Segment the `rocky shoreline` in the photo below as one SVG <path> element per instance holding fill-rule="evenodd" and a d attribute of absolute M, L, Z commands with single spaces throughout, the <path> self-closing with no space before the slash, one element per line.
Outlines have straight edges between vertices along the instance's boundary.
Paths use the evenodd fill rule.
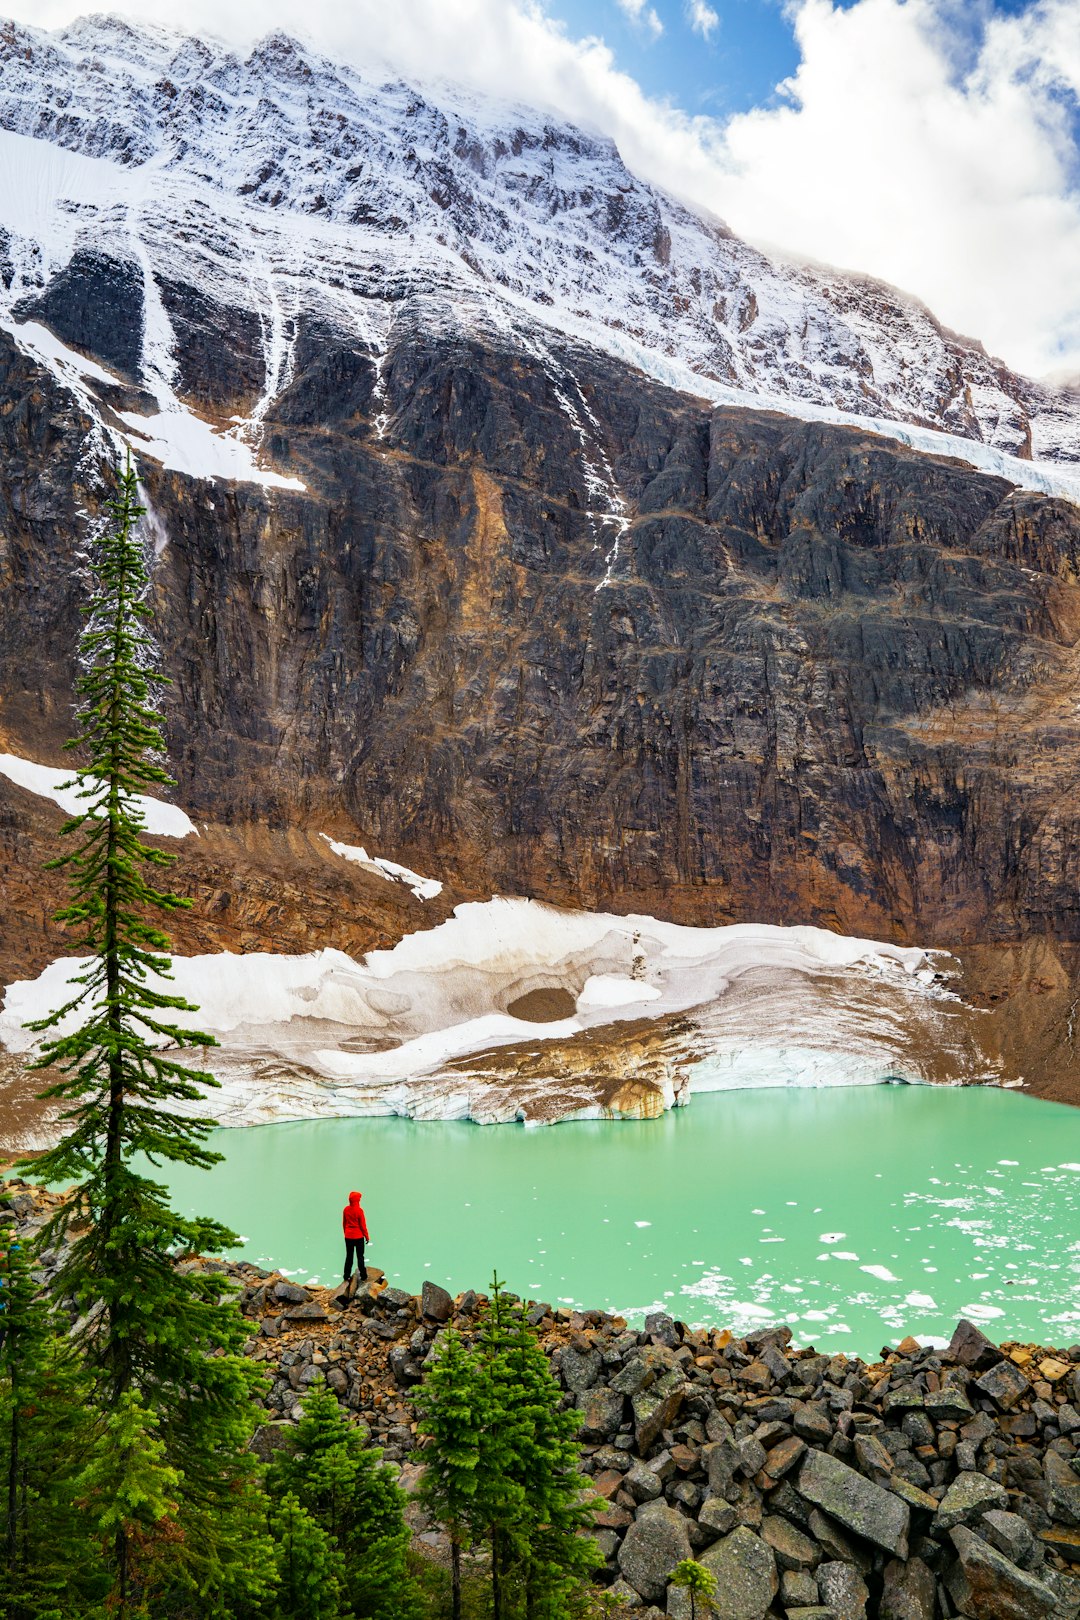
<path fill-rule="evenodd" d="M 527 1315 L 579 1420 L 584 1482 L 597 1497 L 596 1537 L 606 1562 L 599 1578 L 618 1607 L 645 1620 L 689 1620 L 689 1597 L 666 1580 L 678 1560 L 693 1555 L 717 1575 L 716 1620 L 952 1620 L 1077 1620 L 1080 1608 L 1080 1414 L 1080 1346 L 993 1345 L 972 1323 L 961 1322 L 945 1350 L 906 1339 L 874 1361 L 794 1347 L 787 1326 L 766 1327 L 747 1336 L 690 1327 L 658 1312 L 639 1331 L 613 1315 L 526 1302 Z M 448 1326 L 470 1339 L 481 1327 L 488 1300 L 472 1290 L 454 1298 L 431 1282 L 416 1296 L 389 1286 L 373 1270 L 351 1300 L 244 1263 L 199 1258 L 183 1264 L 226 1272 L 252 1329 L 245 1348 L 267 1373 L 266 1418 L 252 1444 L 264 1457 L 287 1440 L 305 1389 L 322 1377 L 413 1489 L 419 1474 L 411 1393 Z M 11 1179 L 0 1192 L 26 1236 L 38 1229 L 55 1197 Z M 445 1540 L 414 1503 L 409 1515 L 419 1549 L 439 1558 Z M 43 1279 L 58 1258 L 43 1256 Z"/>

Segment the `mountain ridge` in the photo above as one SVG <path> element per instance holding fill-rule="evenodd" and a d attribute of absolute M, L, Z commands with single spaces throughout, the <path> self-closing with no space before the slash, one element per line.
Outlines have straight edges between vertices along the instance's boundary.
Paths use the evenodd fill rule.
<path fill-rule="evenodd" d="M 39 319 L 59 337 L 49 293 L 79 255 L 93 251 L 129 293 L 124 318 L 139 349 L 122 369 L 170 414 L 180 399 L 232 437 L 265 445 L 263 425 L 289 374 L 302 321 L 350 333 L 378 371 L 395 321 L 523 345 L 586 344 L 633 365 L 667 385 L 721 403 L 773 407 L 794 415 L 856 421 L 921 447 L 956 454 L 1020 483 L 1080 498 L 1080 407 L 1072 394 L 1019 376 L 973 341 L 950 334 L 921 302 L 872 278 L 771 257 L 629 172 L 612 141 L 549 115 L 466 92 L 383 80 L 317 55 L 278 31 L 243 56 L 182 34 L 94 16 L 53 34 L 8 22 L 0 31 L 0 161 L 7 173 L 0 205 L 0 315 L 12 331 Z M 241 387 L 230 396 L 199 393 L 186 355 L 199 320 L 226 338 Z M 109 359 L 89 343 L 73 343 L 96 359 Z"/>

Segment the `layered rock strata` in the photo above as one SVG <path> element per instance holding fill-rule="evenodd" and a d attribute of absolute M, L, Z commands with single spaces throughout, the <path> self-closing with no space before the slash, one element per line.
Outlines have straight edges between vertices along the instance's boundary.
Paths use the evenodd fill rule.
<path fill-rule="evenodd" d="M 718 1577 L 715 1616 L 728 1620 L 950 1620 L 1074 1620 L 1080 1609 L 1080 1440 L 1080 1350 L 993 1343 L 966 1321 L 942 1350 L 906 1339 L 873 1362 L 793 1347 L 787 1327 L 764 1328 L 740 1340 L 727 1332 L 695 1330 L 659 1312 L 635 1330 L 621 1317 L 524 1302 L 570 1407 L 580 1414 L 583 1486 L 597 1498 L 596 1534 L 612 1599 L 643 1620 L 689 1616 L 685 1594 L 667 1579 L 680 1558 L 695 1556 Z M 245 1349 L 268 1374 L 267 1419 L 252 1443 L 263 1456 L 286 1444 L 307 1388 L 322 1378 L 400 1469 L 407 1489 L 417 1478 L 415 1419 L 409 1397 L 448 1327 L 471 1339 L 481 1326 L 489 1301 L 472 1291 L 454 1298 L 432 1282 L 418 1296 L 386 1286 L 375 1271 L 352 1299 L 247 1265 L 194 1259 L 183 1264 L 223 1271 L 233 1279 L 252 1332 Z M 6 1183 L 0 1201 L 32 1233 L 54 1200 L 17 1181 Z M 412 1518 L 420 1546 L 438 1555 L 443 1544 L 436 1528 L 414 1508 Z M 43 1281 L 58 1257 L 45 1255 Z"/>

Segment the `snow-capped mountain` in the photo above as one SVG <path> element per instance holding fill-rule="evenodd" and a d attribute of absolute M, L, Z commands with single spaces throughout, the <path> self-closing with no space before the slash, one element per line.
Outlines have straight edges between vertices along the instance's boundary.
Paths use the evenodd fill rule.
<path fill-rule="evenodd" d="M 297 343 L 346 332 L 374 365 L 379 393 L 382 363 L 400 328 L 478 334 L 547 361 L 553 346 L 601 349 L 678 389 L 724 403 L 770 404 L 797 416 L 861 419 L 920 447 L 949 451 L 1029 486 L 1080 495 L 1080 399 L 1019 377 L 973 342 L 945 331 L 919 302 L 873 280 L 774 261 L 629 173 L 612 142 L 526 108 L 482 101 L 459 91 L 390 82 L 320 58 L 277 33 L 242 59 L 216 44 L 96 16 L 54 34 L 7 23 L 0 31 L 0 316 L 24 347 L 88 397 L 136 383 L 142 393 L 110 402 L 113 413 L 165 464 L 226 476 L 296 484 L 266 470 L 273 453 L 262 432 L 293 373 Z M 568 414 L 586 409 L 563 379 Z M 609 521 L 618 524 L 617 493 L 608 493 Z"/>

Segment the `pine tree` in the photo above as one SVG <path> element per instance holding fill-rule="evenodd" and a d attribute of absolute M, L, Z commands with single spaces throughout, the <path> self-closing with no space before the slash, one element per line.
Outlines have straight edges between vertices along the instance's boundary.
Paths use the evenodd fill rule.
<path fill-rule="evenodd" d="M 114 1595 L 116 1613 L 133 1619 L 147 1614 L 150 1599 L 169 1578 L 168 1568 L 176 1544 L 181 1540 L 178 1495 L 181 1477 L 167 1462 L 155 1415 L 142 1404 L 137 1393 L 129 1389 L 121 1395 L 105 1421 L 102 1443 L 78 1480 L 79 1504 L 96 1526 L 102 1552 L 115 1558 L 118 1577 Z"/>
<path fill-rule="evenodd" d="M 452 1620 L 462 1620 L 461 1575 L 462 1552 L 469 1544 L 476 1529 L 478 1488 L 484 1482 L 480 1469 L 490 1414 L 487 1408 L 487 1387 L 478 1355 L 467 1350 L 458 1334 L 451 1330 L 439 1337 L 437 1352 L 414 1399 L 419 1418 L 418 1433 L 426 1442 L 416 1456 L 425 1465 L 417 1494 L 435 1519 L 445 1526 L 450 1538 Z"/>
<path fill-rule="evenodd" d="M 62 1329 L 36 1285 L 27 1248 L 11 1234 L 0 1234 L 0 1471 L 4 1492 L 0 1611 L 8 1620 L 37 1620 L 64 1608 L 69 1616 L 84 1612 L 82 1603 L 104 1595 L 94 1543 L 74 1504 L 76 1480 L 95 1438 L 86 1406 L 87 1381 Z"/>
<path fill-rule="evenodd" d="M 344 1558 L 346 1592 L 354 1613 L 369 1620 L 413 1620 L 420 1612 L 420 1597 L 408 1569 L 409 1533 L 402 1516 L 405 1499 L 377 1450 L 368 1447 L 360 1432 L 345 1418 L 334 1394 L 321 1382 L 312 1385 L 304 1397 L 302 1416 L 295 1433 L 293 1449 L 276 1452 L 267 1473 L 267 1490 L 279 1501 L 292 1494 L 320 1528 L 330 1536 Z"/>
<path fill-rule="evenodd" d="M 344 1560 L 331 1535 L 321 1528 L 292 1492 L 287 1492 L 270 1513 L 269 1519 L 273 1540 L 278 1585 L 270 1612 L 276 1620 L 337 1620 L 342 1613 L 342 1598 L 345 1581 Z"/>
<path fill-rule="evenodd" d="M 562 1411 L 562 1394 L 543 1353 L 519 1306 L 506 1304 L 496 1277 L 492 1289 L 492 1307 L 482 1340 L 482 1353 L 486 1356 L 503 1448 L 509 1452 L 505 1485 L 517 1495 L 506 1524 L 498 1526 L 493 1543 L 493 1567 L 497 1557 L 502 1577 L 513 1567 L 523 1591 L 526 1620 L 559 1620 L 572 1613 L 589 1575 L 601 1561 L 595 1542 L 582 1534 L 592 1520 L 592 1507 L 578 1470 L 577 1417 L 573 1411 Z"/>
<path fill-rule="evenodd" d="M 687 1590 L 690 1596 L 691 1620 L 697 1620 L 697 1598 L 701 1597 L 707 1602 L 715 1596 L 717 1589 L 717 1578 L 706 1566 L 691 1558 L 686 1558 L 679 1562 L 671 1572 L 668 1584 Z"/>
<path fill-rule="evenodd" d="M 64 1102 L 68 1134 L 32 1166 L 38 1178 L 56 1184 L 77 1184 L 44 1236 L 51 1243 L 74 1231 L 53 1289 L 57 1298 L 74 1295 L 85 1312 L 83 1340 L 102 1411 L 149 1424 L 161 1445 L 163 1465 L 183 1478 L 178 1524 L 190 1578 L 204 1595 L 206 1613 L 214 1612 L 211 1594 L 227 1589 L 236 1551 L 229 1543 L 230 1511 L 250 1484 L 253 1464 L 245 1451 L 258 1372 L 237 1353 L 245 1331 L 221 1277 L 178 1272 L 175 1258 L 185 1252 L 216 1252 L 238 1241 L 217 1221 L 183 1218 L 170 1207 L 165 1187 L 135 1169 L 136 1158 L 209 1167 L 221 1157 L 207 1147 L 208 1122 L 187 1112 L 213 1078 L 183 1065 L 168 1049 L 212 1040 L 168 1021 L 170 1012 L 197 1010 L 169 989 L 168 937 L 152 919 L 190 903 L 150 882 L 150 874 L 173 863 L 176 856 L 146 845 L 139 793 L 172 784 L 160 758 L 164 743 L 153 698 L 166 679 L 157 670 L 149 626 L 148 569 L 136 526 L 143 512 L 129 458 L 109 507 L 109 522 L 89 557 L 93 588 L 81 641 L 80 724 L 73 745 L 88 756 L 76 778 L 85 809 L 63 827 L 77 846 L 53 863 L 71 873 L 71 902 L 57 917 L 77 931 L 77 946 L 90 956 L 75 977 L 76 995 L 32 1030 L 55 1033 L 42 1043 L 39 1067 L 56 1066 L 63 1076 L 42 1095 Z M 126 1515 L 115 1517 L 114 1565 L 121 1620 L 127 1613 L 132 1547 Z"/>

